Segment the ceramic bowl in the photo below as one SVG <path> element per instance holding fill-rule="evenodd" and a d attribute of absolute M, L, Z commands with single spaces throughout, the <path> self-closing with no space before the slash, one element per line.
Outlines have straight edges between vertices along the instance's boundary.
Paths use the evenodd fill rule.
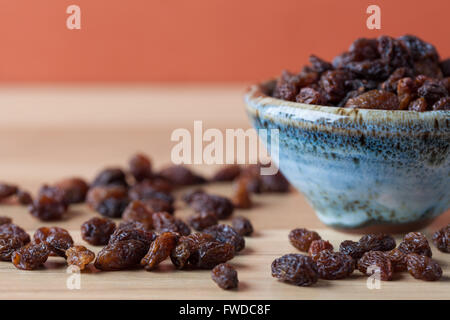
<path fill-rule="evenodd" d="M 268 130 L 268 149 L 278 148 L 279 156 L 278 166 L 293 186 L 303 193 L 323 223 L 336 228 L 350 230 L 369 230 L 402 232 L 422 227 L 450 207 L 450 111 L 437 111 L 423 112 L 350 109 L 312 105 L 285 101 L 270 97 L 276 81 L 271 81 L 251 87 L 245 95 L 246 109 L 252 124 L 256 129 L 279 129 L 279 142 L 277 146 L 271 144 L 270 134 Z"/>

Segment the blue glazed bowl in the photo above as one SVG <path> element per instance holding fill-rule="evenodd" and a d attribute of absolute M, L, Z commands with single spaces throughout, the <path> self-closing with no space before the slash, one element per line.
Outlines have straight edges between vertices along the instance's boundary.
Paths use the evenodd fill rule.
<path fill-rule="evenodd" d="M 268 149 L 278 148 L 280 169 L 293 186 L 304 194 L 322 222 L 330 226 L 351 231 L 367 231 L 402 232 L 423 227 L 450 207 L 450 111 L 437 111 L 423 112 L 350 109 L 312 105 L 285 101 L 270 97 L 275 81 L 251 87 L 245 95 L 246 109 L 252 124 L 256 129 L 279 129 L 279 146 L 271 145 L 270 130 L 268 130 Z"/>

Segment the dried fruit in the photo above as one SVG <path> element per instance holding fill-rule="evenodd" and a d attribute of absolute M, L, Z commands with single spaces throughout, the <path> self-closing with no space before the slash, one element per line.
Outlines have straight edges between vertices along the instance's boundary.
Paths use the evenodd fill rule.
<path fill-rule="evenodd" d="M 411 102 L 408 107 L 408 110 L 413 111 L 422 112 L 427 111 L 427 105 L 426 100 L 422 97 L 419 98 Z"/>
<path fill-rule="evenodd" d="M 419 87 L 417 91 L 419 96 L 424 97 L 428 105 L 432 105 L 437 101 L 442 98 L 448 96 L 448 92 L 444 85 L 439 80 L 435 79 L 429 79 L 425 81 L 421 87 Z"/>
<path fill-rule="evenodd" d="M 321 251 L 327 250 L 332 251 L 334 250 L 333 246 L 329 241 L 323 240 L 316 240 L 312 241 L 309 247 L 308 254 L 315 262 L 318 255 Z"/>
<path fill-rule="evenodd" d="M 271 268 L 272 272 L 272 276 L 286 282 L 292 283 L 299 286 L 309 286 L 317 282 L 318 278 L 317 266 L 314 262 L 311 257 L 300 254 L 288 254 L 276 259 L 272 263 Z"/>
<path fill-rule="evenodd" d="M 215 172 L 211 180 L 214 181 L 232 181 L 240 175 L 241 171 L 241 167 L 238 165 L 227 165 L 229 166 L 224 166 L 224 167 Z"/>
<path fill-rule="evenodd" d="M 149 209 L 154 212 L 159 212 L 163 211 L 168 213 L 173 214 L 175 210 L 175 208 L 172 202 L 159 198 L 152 198 L 148 199 L 143 199 L 142 201 L 147 207 Z"/>
<path fill-rule="evenodd" d="M 0 216 L 0 225 L 8 224 L 12 223 L 12 219 L 8 217 L 2 216 Z"/>
<path fill-rule="evenodd" d="M 170 256 L 173 264 L 179 269 L 183 269 L 188 263 L 188 261 L 192 253 L 197 250 L 200 244 L 208 242 L 215 242 L 215 239 L 211 235 L 203 233 L 195 233 L 188 236 L 183 236 L 179 238 L 177 246 L 172 251 Z"/>
<path fill-rule="evenodd" d="M 37 229 L 33 236 L 35 244 L 46 243 L 47 247 L 50 252 L 62 257 L 65 257 L 65 251 L 73 246 L 73 240 L 68 231 L 62 228 L 58 227 L 42 227 Z"/>
<path fill-rule="evenodd" d="M 305 87 L 301 89 L 299 93 L 296 97 L 296 102 L 309 104 L 318 105 L 325 105 L 327 104 L 327 100 L 326 98 L 320 91 L 310 87 Z"/>
<path fill-rule="evenodd" d="M 47 260 L 49 255 L 49 251 L 45 243 L 35 244 L 37 243 L 30 243 L 17 250 L 13 253 L 11 258 L 12 262 L 16 268 L 24 270 L 33 270 L 38 268 L 44 264 Z"/>
<path fill-rule="evenodd" d="M 394 249 L 396 246 L 396 242 L 394 238 L 390 235 L 386 234 L 369 234 L 363 236 L 359 241 L 359 245 L 365 252 L 370 251 L 388 251 Z"/>
<path fill-rule="evenodd" d="M 319 73 L 322 73 L 328 70 L 330 70 L 334 68 L 332 64 L 314 55 L 310 55 L 309 60 L 312 66 L 312 70 Z"/>
<path fill-rule="evenodd" d="M 435 232 L 433 235 L 432 240 L 436 247 L 441 251 L 446 253 L 450 253 L 450 222 L 448 225 Z"/>
<path fill-rule="evenodd" d="M 129 197 L 133 200 L 160 199 L 170 203 L 171 205 L 174 201 L 174 197 L 169 193 L 172 191 L 172 184 L 166 180 L 160 179 L 156 179 L 142 181 L 132 186 L 129 191 Z"/>
<path fill-rule="evenodd" d="M 71 204 L 80 203 L 84 202 L 89 188 L 88 184 L 84 180 L 80 178 L 71 178 L 69 179 L 65 179 L 55 183 L 55 186 L 62 190 L 64 193 L 64 199 L 67 204 Z"/>
<path fill-rule="evenodd" d="M 380 280 L 387 281 L 392 280 L 394 269 L 391 260 L 387 256 L 385 252 L 381 251 L 367 251 L 358 261 L 357 266 L 359 271 L 368 276 L 375 274 L 380 276 Z"/>
<path fill-rule="evenodd" d="M 407 255 L 407 267 L 408 271 L 414 278 L 427 281 L 435 281 L 440 279 L 442 275 L 442 270 L 438 263 L 429 257 L 421 255 L 415 253 L 411 253 Z"/>
<path fill-rule="evenodd" d="M 232 220 L 232 227 L 237 231 L 239 235 L 244 236 L 250 236 L 253 232 L 253 227 L 249 219 L 240 216 L 238 217 L 234 217 Z"/>
<path fill-rule="evenodd" d="M 16 194 L 18 202 L 22 205 L 30 205 L 33 201 L 33 200 L 29 192 L 22 190 L 18 190 L 18 191 Z"/>
<path fill-rule="evenodd" d="M 141 181 L 152 177 L 152 165 L 150 160 L 146 155 L 142 154 L 135 154 L 129 161 L 129 169 L 136 181 Z"/>
<path fill-rule="evenodd" d="M 0 260 L 3 261 L 11 261 L 11 259 L 12 253 L 20 248 L 26 244 L 19 238 L 8 234 L 0 234 Z"/>
<path fill-rule="evenodd" d="M 142 229 L 134 228 L 130 225 L 128 226 L 116 229 L 110 237 L 108 244 L 112 244 L 118 242 L 126 241 L 131 240 L 135 240 L 139 241 L 144 244 L 146 253 L 151 244 L 156 238 L 156 233 Z"/>
<path fill-rule="evenodd" d="M 190 204 L 191 208 L 198 212 L 202 212 L 207 211 L 213 214 L 215 214 L 218 219 L 225 219 L 232 215 L 233 211 L 234 211 L 234 207 L 231 201 L 227 198 L 216 195 L 213 195 L 205 193 L 198 193 L 193 195 Z"/>
<path fill-rule="evenodd" d="M 227 243 L 232 244 L 234 248 L 237 253 L 245 248 L 245 239 L 235 230 L 231 226 L 223 224 L 217 224 L 203 230 L 203 232 L 211 235 L 218 241 L 222 243 Z"/>
<path fill-rule="evenodd" d="M 116 229 L 116 224 L 112 220 L 105 218 L 95 217 L 85 222 L 81 226 L 81 233 L 83 240 L 94 246 L 105 245 L 109 242 L 110 237 Z"/>
<path fill-rule="evenodd" d="M 168 167 L 160 171 L 159 175 L 169 181 L 174 185 L 179 186 L 183 186 L 199 184 L 205 183 L 206 181 L 204 178 L 194 173 L 186 167 L 179 165 Z"/>
<path fill-rule="evenodd" d="M 356 260 L 360 259 L 365 252 L 365 251 L 361 246 L 360 248 L 359 242 L 355 242 L 350 240 L 344 240 L 340 245 L 339 251 L 350 256 L 355 260 Z"/>
<path fill-rule="evenodd" d="M 132 239 L 128 240 L 125 240 L 112 242 L 103 248 L 98 254 L 94 264 L 97 269 L 108 271 L 114 271 L 132 268 L 138 266 L 141 260 L 145 255 L 149 247 L 141 241 Z"/>
<path fill-rule="evenodd" d="M 25 230 L 18 226 L 12 223 L 8 223 L 10 224 L 1 224 L 0 227 L 0 235 L 9 236 L 14 238 L 18 238 L 23 244 L 26 244 L 30 242 L 30 237 L 28 233 Z"/>
<path fill-rule="evenodd" d="M 289 234 L 289 239 L 292 245 L 296 248 L 301 251 L 307 252 L 313 240 L 321 240 L 321 238 L 317 232 L 308 230 L 303 228 L 293 229 Z"/>
<path fill-rule="evenodd" d="M 2 200 L 12 196 L 15 195 L 18 190 L 17 186 L 9 184 L 4 183 L 0 183 L 0 200 Z"/>
<path fill-rule="evenodd" d="M 397 248 L 395 248 L 390 251 L 386 252 L 385 253 L 389 259 L 392 263 L 394 270 L 394 272 L 402 272 L 407 270 L 407 268 L 406 264 L 407 260 L 406 259 L 407 255 L 402 252 Z"/>
<path fill-rule="evenodd" d="M 153 223 L 153 227 L 158 233 L 171 232 L 175 232 L 181 235 L 189 235 L 191 231 L 188 225 L 181 220 L 173 216 L 166 212 L 157 212 L 152 215 Z"/>
<path fill-rule="evenodd" d="M 323 73 L 320 78 L 319 84 L 324 93 L 327 100 L 332 103 L 336 103 L 345 97 L 346 91 L 345 82 L 352 78 L 351 74 L 347 71 L 342 69 L 338 69 L 334 70 L 330 70 Z"/>
<path fill-rule="evenodd" d="M 289 191 L 290 185 L 289 183 L 280 171 L 276 171 L 278 172 L 276 174 L 268 175 L 261 175 L 260 177 L 262 192 L 275 192 L 284 193 Z"/>
<path fill-rule="evenodd" d="M 189 262 L 193 267 L 201 269 L 210 269 L 214 268 L 217 264 L 223 263 L 233 258 L 235 254 L 234 246 L 228 243 L 223 243 L 216 241 L 199 242 L 192 251 L 189 257 Z"/>
<path fill-rule="evenodd" d="M 434 103 L 432 107 L 432 110 L 450 110 L 450 97 L 443 97 Z"/>
<path fill-rule="evenodd" d="M 87 265 L 92 262 L 95 258 L 95 253 L 83 246 L 80 246 L 76 245 L 66 250 L 65 254 L 67 257 L 67 261 L 68 265 L 72 265 L 77 266 L 80 270 L 84 270 Z"/>
<path fill-rule="evenodd" d="M 123 212 L 127 206 L 129 202 L 128 194 L 127 189 L 121 186 L 115 185 L 105 185 L 103 186 L 98 186 L 90 189 L 87 195 L 87 199 L 86 200 L 90 207 L 98 212 L 102 215 L 107 217 L 114 218 L 121 217 Z"/>
<path fill-rule="evenodd" d="M 345 106 L 347 108 L 372 109 L 377 109 L 394 110 L 398 109 L 399 105 L 399 101 L 397 97 L 394 93 L 386 91 L 378 90 L 371 90 L 356 97 L 348 100 Z"/>
<path fill-rule="evenodd" d="M 137 221 L 143 224 L 145 229 L 149 230 L 153 228 L 153 218 L 152 220 L 153 211 L 143 202 L 138 200 L 134 200 L 128 205 L 123 214 L 122 217 L 125 221 Z"/>
<path fill-rule="evenodd" d="M 411 232 L 404 236 L 403 241 L 399 244 L 398 249 L 406 254 L 413 253 L 430 257 L 432 256 L 432 252 L 427 239 L 422 233 L 418 232 Z"/>
<path fill-rule="evenodd" d="M 212 279 L 220 288 L 225 289 L 233 289 L 238 287 L 238 278 L 237 271 L 230 265 L 226 263 L 221 263 L 213 268 L 211 273 Z"/>
<path fill-rule="evenodd" d="M 232 202 L 234 207 L 236 208 L 243 209 L 247 209 L 251 208 L 252 204 L 248 189 L 249 178 L 245 177 L 238 177 L 233 183 L 233 191 Z"/>
<path fill-rule="evenodd" d="M 202 231 L 202 230 L 218 223 L 218 219 L 216 215 L 207 211 L 203 211 L 205 212 L 198 212 L 188 217 L 187 221 L 190 226 L 195 230 L 198 231 Z"/>
<path fill-rule="evenodd" d="M 107 168 L 98 173 L 91 185 L 91 187 L 104 186 L 120 186 L 126 188 L 128 188 L 128 184 L 126 178 L 125 172 L 122 169 L 118 168 Z"/>
<path fill-rule="evenodd" d="M 331 280 L 342 279 L 347 277 L 352 274 L 355 268 L 355 264 L 353 259 L 351 256 L 338 252 L 333 252 L 330 250 L 322 250 L 312 259 L 316 262 L 318 274 L 320 278 L 325 279 Z"/>
<path fill-rule="evenodd" d="M 40 190 L 37 197 L 29 207 L 29 210 L 32 215 L 37 218 L 44 221 L 60 220 L 67 209 L 67 204 L 65 201 L 64 193 L 61 189 L 54 187 L 43 186 Z"/>
<path fill-rule="evenodd" d="M 167 258 L 175 247 L 177 243 L 179 237 L 177 233 L 171 232 L 164 232 L 155 239 L 151 245 L 148 252 L 141 261 L 140 264 L 148 271 L 155 269 L 157 265 L 158 265 Z"/>

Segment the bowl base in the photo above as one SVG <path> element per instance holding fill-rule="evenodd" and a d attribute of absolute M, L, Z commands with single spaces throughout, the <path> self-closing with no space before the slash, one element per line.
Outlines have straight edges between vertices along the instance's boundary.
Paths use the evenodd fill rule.
<path fill-rule="evenodd" d="M 385 224 L 381 224 L 369 225 L 364 227 L 354 228 L 345 228 L 337 226 L 329 226 L 338 231 L 350 234 L 361 234 L 378 233 L 401 234 L 405 234 L 409 232 L 417 231 L 422 229 L 429 225 L 434 219 L 434 218 L 430 219 L 426 219 L 414 222 L 402 224 L 393 224 L 389 225 Z"/>

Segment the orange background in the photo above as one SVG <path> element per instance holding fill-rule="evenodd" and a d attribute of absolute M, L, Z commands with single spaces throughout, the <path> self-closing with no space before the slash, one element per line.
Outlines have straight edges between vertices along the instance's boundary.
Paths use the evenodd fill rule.
<path fill-rule="evenodd" d="M 442 57 L 450 57 L 449 24 L 450 0 L 391 0 L 387 1 L 341 0 L 276 0 L 65 0 L 0 0 L 0 82 L 112 81 L 125 82 L 163 81 L 253 81 L 277 75 L 283 68 L 298 70 L 305 63 L 310 52 L 329 59 L 347 48 L 354 38 L 363 36 L 376 37 L 382 34 L 397 36 L 407 33 L 415 34 L 436 45 Z M 82 30 L 67 30 L 66 25 L 66 7 L 74 3 L 81 7 Z M 378 4 L 381 8 L 381 31 L 366 29 L 366 9 L 369 4 Z"/>

